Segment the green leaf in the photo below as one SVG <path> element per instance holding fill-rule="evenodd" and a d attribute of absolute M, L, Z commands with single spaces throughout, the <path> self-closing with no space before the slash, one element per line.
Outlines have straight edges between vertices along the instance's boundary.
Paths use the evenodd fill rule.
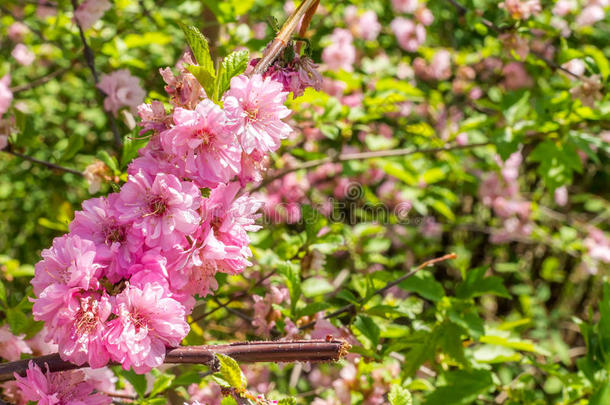
<path fill-rule="evenodd" d="M 413 403 L 412 397 L 410 392 L 406 389 L 398 385 L 394 384 L 391 388 L 388 396 L 389 404 L 392 405 L 412 405 Z"/>
<path fill-rule="evenodd" d="M 210 55 L 208 41 L 200 31 L 195 26 L 187 26 L 181 23 L 178 23 L 185 35 L 188 44 L 192 51 L 198 65 L 191 65 L 186 68 L 192 73 L 202 86 L 210 98 L 214 97 L 216 74 L 213 61 Z"/>
<path fill-rule="evenodd" d="M 215 83 L 215 95 L 214 93 L 215 100 L 220 100 L 225 91 L 229 89 L 231 79 L 235 76 L 242 74 L 248 66 L 249 58 L 249 52 L 246 50 L 240 50 L 232 53 L 225 58 L 220 66 Z"/>
<path fill-rule="evenodd" d="M 510 298 L 510 295 L 504 286 L 501 278 L 496 276 L 484 277 L 487 270 L 487 266 L 482 266 L 467 272 L 465 280 L 456 287 L 456 297 L 463 299 L 468 299 L 487 294 L 491 294 L 506 298 Z"/>
<path fill-rule="evenodd" d="M 414 292 L 426 299 L 433 301 L 439 301 L 444 295 L 444 290 L 442 285 L 434 279 L 434 278 L 430 273 L 421 271 L 410 277 L 399 284 L 399 287 L 407 291 Z"/>
<path fill-rule="evenodd" d="M 30 323 L 28 319 L 27 315 L 20 310 L 16 308 L 8 308 L 5 312 L 7 321 L 13 334 L 17 335 L 22 333 L 26 331 Z"/>
<path fill-rule="evenodd" d="M 289 290 L 290 296 L 291 312 L 294 316 L 296 313 L 296 308 L 302 292 L 301 284 L 300 269 L 299 265 L 288 261 L 278 264 L 278 272 L 285 277 L 287 286 Z"/>
<path fill-rule="evenodd" d="M 225 396 L 221 401 L 221 405 L 238 405 L 235 399 L 231 396 Z"/>
<path fill-rule="evenodd" d="M 297 403 L 296 398 L 291 397 L 289 398 L 285 398 L 278 401 L 278 405 L 296 405 Z"/>
<path fill-rule="evenodd" d="M 610 382 L 606 382 L 604 385 L 599 386 L 589 401 L 589 405 L 606 405 L 610 403 Z"/>
<path fill-rule="evenodd" d="M 145 397 L 147 384 L 145 374 L 137 374 L 131 369 L 129 370 L 120 370 L 119 374 L 129 382 L 134 388 L 139 397 L 141 398 Z"/>
<path fill-rule="evenodd" d="M 121 153 L 120 166 L 121 168 L 125 168 L 129 162 L 133 159 L 138 155 L 138 151 L 148 143 L 149 138 L 145 137 L 140 137 L 137 131 L 124 137 L 123 142 L 122 155 Z"/>
<path fill-rule="evenodd" d="M 517 123 L 518 121 L 523 119 L 531 108 L 529 102 L 530 96 L 530 92 L 525 92 L 517 101 L 508 108 L 506 110 L 504 113 L 507 123 L 511 126 Z"/>
<path fill-rule="evenodd" d="M 210 99 L 214 99 L 215 79 L 213 72 L 201 66 L 194 65 L 186 66 L 187 70 L 195 77 L 202 86 Z"/>
<path fill-rule="evenodd" d="M 156 376 L 151 392 L 148 396 L 153 397 L 161 393 L 171 387 L 172 383 L 176 376 L 172 374 L 162 373 L 155 369 L 150 372 Z"/>
<path fill-rule="evenodd" d="M 446 382 L 446 385 L 439 387 L 426 397 L 424 405 L 441 405 L 464 404 L 471 404 L 482 393 L 494 385 L 490 371 L 484 370 L 456 370 L 444 374 L 443 376 Z"/>
<path fill-rule="evenodd" d="M 80 135 L 75 133 L 70 136 L 68 140 L 68 145 L 63 151 L 61 155 L 60 160 L 65 161 L 70 159 L 79 152 L 82 148 L 84 144 L 84 138 Z"/>
<path fill-rule="evenodd" d="M 530 159 L 535 162 L 539 162 L 539 164 L 537 172 L 542 176 L 547 187 L 552 191 L 563 185 L 568 184 L 572 181 L 573 171 L 582 172 L 582 166 L 581 160 L 575 147 L 571 142 L 561 143 L 548 140 L 540 143 L 530 154 Z"/>
<path fill-rule="evenodd" d="M 6 289 L 2 281 L 0 279 L 0 301 L 5 307 L 7 304 L 7 296 Z"/>
<path fill-rule="evenodd" d="M 595 62 L 600 74 L 605 81 L 610 74 L 610 63 L 604 54 L 601 50 L 591 45 L 584 46 L 584 52 L 588 55 L 592 57 Z"/>
<path fill-rule="evenodd" d="M 103 162 L 114 172 L 118 172 L 119 170 L 119 166 L 117 161 L 115 157 L 110 156 L 108 152 L 104 150 L 101 150 L 97 152 L 97 158 Z"/>
<path fill-rule="evenodd" d="M 380 331 L 379 327 L 372 318 L 362 315 L 358 315 L 354 321 L 353 326 L 364 336 L 369 340 L 371 344 L 371 348 L 373 349 L 379 344 Z"/>
<path fill-rule="evenodd" d="M 239 390 L 245 389 L 247 385 L 247 380 L 245 376 L 239 366 L 237 362 L 232 358 L 228 356 L 223 354 L 217 353 L 216 355 L 220 363 L 220 371 L 215 375 L 219 377 L 227 383 L 229 387 L 235 388 Z"/>

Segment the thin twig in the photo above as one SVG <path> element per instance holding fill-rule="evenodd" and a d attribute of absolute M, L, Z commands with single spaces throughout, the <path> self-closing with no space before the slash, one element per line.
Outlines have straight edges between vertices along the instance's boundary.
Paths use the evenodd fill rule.
<path fill-rule="evenodd" d="M 56 164 L 38 159 L 32 157 L 18 152 L 16 152 L 10 149 L 4 149 L 1 151 L 34 163 L 48 167 L 48 168 L 74 174 L 80 176 L 84 176 L 82 172 Z"/>
<path fill-rule="evenodd" d="M 84 54 L 86 62 L 92 74 L 97 91 L 101 96 L 100 100 L 101 100 L 108 95 L 98 87 L 99 77 L 95 65 L 94 54 L 86 39 L 83 28 L 82 27 L 77 19 L 75 19 L 76 24 L 79 31 L 80 38 L 84 48 Z M 115 147 L 120 149 L 122 146 L 122 141 L 114 115 L 103 107 L 103 103 L 100 102 L 104 111 L 106 112 L 114 139 Z M 74 11 L 77 11 L 78 5 L 77 0 L 71 0 Z"/>
<path fill-rule="evenodd" d="M 441 147 L 417 149 L 411 148 L 406 148 L 366 152 L 350 153 L 341 154 L 335 157 L 330 156 L 320 159 L 308 161 L 303 163 L 283 170 L 272 176 L 266 178 L 258 185 L 254 187 L 251 191 L 256 191 L 264 187 L 274 181 L 292 172 L 305 169 L 310 169 L 322 165 L 326 163 L 356 160 L 363 160 L 377 158 L 404 156 L 420 153 L 435 153 L 443 151 L 447 151 L 473 148 L 492 145 L 492 142 L 483 142 L 461 145 L 448 145 Z"/>
<path fill-rule="evenodd" d="M 358 305 L 360 305 L 376 295 L 380 295 L 414 275 L 419 271 L 426 267 L 431 266 L 437 263 L 457 258 L 457 254 L 451 253 L 438 258 L 431 259 L 421 264 L 411 271 L 395 280 L 387 284 L 383 287 L 375 291 L 368 296 L 358 300 Z M 325 316 L 324 319 L 328 319 L 333 318 L 356 309 L 356 304 L 351 303 Z M 315 325 L 315 321 L 304 325 L 299 328 L 301 330 L 307 329 Z"/>
<path fill-rule="evenodd" d="M 231 357 L 237 361 L 249 363 L 256 362 L 324 362 L 336 361 L 346 356 L 352 346 L 343 340 L 331 339 L 333 340 L 310 340 L 237 342 L 231 344 L 178 347 L 166 350 L 165 364 L 206 364 L 211 366 L 218 362 L 215 354 L 223 354 Z M 23 376 L 28 368 L 28 362 L 32 361 L 44 370 L 47 364 L 51 372 L 75 369 L 89 366 L 85 364 L 79 366 L 61 359 L 58 353 L 7 363 L 0 364 L 0 381 L 6 381 L 14 378 L 13 372 Z"/>
<path fill-rule="evenodd" d="M 320 1 L 318 0 L 303 0 L 292 14 L 288 18 L 274 39 L 265 50 L 261 59 L 254 68 L 253 73 L 256 74 L 261 74 L 265 72 L 268 67 L 272 64 L 275 59 L 289 43 L 293 33 L 297 28 L 301 20 L 314 4 Z"/>
<path fill-rule="evenodd" d="M 48 74 L 37 79 L 33 80 L 28 83 L 21 85 L 13 87 L 9 90 L 14 94 L 25 91 L 30 90 L 44 84 L 57 77 L 62 75 L 70 70 L 76 63 L 74 60 L 69 67 L 60 68 Z"/>

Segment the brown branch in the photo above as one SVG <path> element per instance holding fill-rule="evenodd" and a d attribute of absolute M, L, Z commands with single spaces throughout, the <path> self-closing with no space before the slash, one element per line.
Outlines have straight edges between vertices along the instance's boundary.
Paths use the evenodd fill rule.
<path fill-rule="evenodd" d="M 272 64 L 275 59 L 283 50 L 288 44 L 294 32 L 297 28 L 301 20 L 314 5 L 317 7 L 318 0 L 303 0 L 292 14 L 288 18 L 273 40 L 265 50 L 262 57 L 253 70 L 253 74 L 261 74 L 265 72 L 268 67 Z"/>
<path fill-rule="evenodd" d="M 253 187 L 251 191 L 256 191 L 264 187 L 274 181 L 292 172 L 305 169 L 310 169 L 327 163 L 348 161 L 353 160 L 363 160 L 377 158 L 404 156 L 420 153 L 435 153 L 443 151 L 448 151 L 473 148 L 492 145 L 492 142 L 483 142 L 461 145 L 448 145 L 441 147 L 417 149 L 411 148 L 406 148 L 366 152 L 350 153 L 341 154 L 335 157 L 330 156 L 320 159 L 308 161 L 303 163 L 283 170 L 272 176 L 266 178 L 258 185 Z"/>
<path fill-rule="evenodd" d="M 364 303 L 374 296 L 382 294 L 391 288 L 397 285 L 416 274 L 419 271 L 425 268 L 440 262 L 457 258 L 457 254 L 451 253 L 438 258 L 435 258 L 424 262 L 411 271 L 395 280 L 387 284 L 383 287 L 375 291 L 368 296 L 358 300 L 358 306 Z M 324 319 L 328 319 L 333 318 L 356 309 L 356 304 L 351 303 L 325 316 Z M 307 329 L 315 325 L 315 321 L 304 325 L 299 328 L 301 330 Z"/>
<path fill-rule="evenodd" d="M 201 364 L 212 365 L 216 363 L 216 354 L 223 354 L 231 357 L 237 361 L 249 363 L 258 362 L 325 362 L 336 361 L 346 356 L 352 346 L 343 340 L 332 340 L 310 340 L 242 342 L 220 345 L 187 346 L 168 349 L 165 358 L 165 364 Z M 45 363 L 51 372 L 62 371 L 87 367 L 87 363 L 79 366 L 61 359 L 58 353 L 49 355 L 0 364 L 0 381 L 6 381 L 14 378 L 13 372 L 24 376 L 30 361 L 32 361 L 42 369 L 46 369 Z"/>
<path fill-rule="evenodd" d="M 75 22 L 79 31 L 80 38 L 84 48 L 84 54 L 86 62 L 92 74 L 94 81 L 94 83 L 99 95 L 101 96 L 101 100 L 108 95 L 97 86 L 99 79 L 97 71 L 95 67 L 94 54 L 86 39 L 83 28 L 75 17 Z M 114 139 L 115 147 L 120 149 L 122 146 L 122 141 L 114 115 L 103 107 L 103 102 L 100 101 L 101 106 L 105 112 L 109 121 L 111 129 Z M 71 0 L 74 11 L 76 12 L 78 5 L 77 0 Z"/>
<path fill-rule="evenodd" d="M 78 176 L 84 176 L 83 173 L 76 170 L 59 165 L 46 161 L 40 160 L 32 157 L 12 150 L 7 148 L 1 151 L 34 163 L 48 167 L 48 168 L 74 174 Z"/>
<path fill-rule="evenodd" d="M 58 69 L 46 75 L 25 84 L 13 87 L 10 89 L 13 94 L 29 90 L 44 84 L 55 78 L 64 74 L 70 70 L 76 63 L 74 60 L 70 65 L 71 66 Z"/>

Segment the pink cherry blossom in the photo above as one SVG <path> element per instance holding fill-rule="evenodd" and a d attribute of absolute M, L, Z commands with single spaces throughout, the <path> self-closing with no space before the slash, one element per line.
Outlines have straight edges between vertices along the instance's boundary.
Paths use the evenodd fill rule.
<path fill-rule="evenodd" d="M 353 38 L 351 32 L 348 30 L 339 28 L 335 28 L 330 38 L 331 44 L 324 48 L 321 56 L 322 60 L 328 69 L 333 71 L 344 70 L 349 72 L 353 71 L 353 67 L 356 59 L 356 51 L 353 42 Z"/>
<path fill-rule="evenodd" d="M 69 371 L 52 373 L 48 372 L 48 364 L 47 367 L 47 373 L 43 373 L 37 365 L 30 361 L 25 377 L 14 374 L 18 388 L 20 389 L 25 400 L 34 402 L 40 405 L 106 405 L 112 402 L 111 398 L 99 393 L 93 393 L 93 386 L 89 383 L 84 381 L 84 373 L 81 371 Z"/>
<path fill-rule="evenodd" d="M 163 103 L 154 99 L 150 104 L 140 104 L 137 108 L 138 114 L 142 120 L 137 124 L 142 127 L 140 134 L 143 134 L 150 131 L 160 132 L 168 128 L 172 121 L 171 115 L 166 115 L 165 107 Z"/>
<path fill-rule="evenodd" d="M 20 43 L 15 46 L 15 47 L 11 53 L 11 56 L 20 64 L 24 66 L 28 66 L 32 64 L 35 59 L 35 54 L 28 49 L 24 44 Z"/>
<path fill-rule="evenodd" d="M 392 5 L 394 10 L 398 13 L 411 13 L 415 12 L 418 6 L 418 0 L 392 0 Z"/>
<path fill-rule="evenodd" d="M 100 275 L 102 270 L 102 265 L 95 261 L 96 253 L 96 245 L 91 241 L 83 239 L 77 235 L 64 235 L 53 240 L 53 246 L 49 249 L 43 250 L 42 255 L 43 259 L 35 265 L 35 275 L 31 282 L 33 286 L 34 292 L 37 296 L 47 287 L 52 284 L 61 284 L 71 287 L 78 287 L 86 290 L 90 288 L 97 288 L 98 283 L 97 279 Z"/>
<path fill-rule="evenodd" d="M 370 41 L 375 40 L 381 31 L 381 26 L 378 21 L 377 14 L 372 10 L 367 10 L 359 15 L 358 10 L 356 6 L 350 5 L 345 9 L 345 19 L 351 31 L 355 37 Z"/>
<path fill-rule="evenodd" d="M 391 22 L 390 26 L 393 31 L 400 46 L 403 49 L 410 52 L 415 52 L 424 42 L 426 38 L 426 31 L 424 26 L 419 24 L 415 24 L 412 20 L 401 17 L 397 17 Z"/>
<path fill-rule="evenodd" d="M 568 191 L 566 186 L 562 186 L 554 190 L 554 199 L 556 204 L 560 206 L 565 206 L 568 202 Z"/>
<path fill-rule="evenodd" d="M 7 34 L 10 39 L 15 42 L 19 42 L 23 40 L 24 36 L 30 32 L 29 28 L 23 23 L 18 20 L 10 25 L 7 31 Z"/>
<path fill-rule="evenodd" d="M 233 133 L 229 131 L 225 112 L 208 98 L 200 102 L 193 111 L 177 107 L 173 114 L 175 126 L 160 133 L 160 139 L 164 149 L 184 162 L 185 174 L 201 187 L 213 187 L 220 183 L 227 182 L 239 172 L 241 160 L 241 150 Z"/>
<path fill-rule="evenodd" d="M 515 19 L 527 19 L 534 15 L 538 14 L 542 9 L 539 0 L 506 0 L 498 5 L 498 6 L 507 10 L 508 13 Z"/>
<path fill-rule="evenodd" d="M 111 304 L 107 295 L 94 292 L 84 292 L 76 288 L 70 288 L 60 284 L 53 284 L 46 288 L 34 301 L 33 310 L 34 319 L 44 321 L 48 329 L 47 339 L 58 344 L 58 350 L 62 359 L 80 365 L 86 362 L 93 368 L 101 367 L 107 364 L 109 356 L 102 339 L 106 329 L 106 321 L 111 312 Z"/>
<path fill-rule="evenodd" d="M 0 358 L 10 361 L 15 361 L 20 359 L 20 353 L 26 353 L 30 354 L 33 352 L 23 339 L 24 339 L 24 334 L 14 335 L 11 331 L 8 324 L 5 324 L 0 327 Z"/>
<path fill-rule="evenodd" d="M 200 217 L 197 211 L 201 203 L 201 194 L 198 188 L 191 182 L 183 181 L 171 174 L 160 173 L 153 179 L 140 171 L 134 175 L 130 175 L 126 184 L 122 187 L 117 205 L 117 209 L 122 213 L 118 216 L 120 221 L 133 222 L 133 227 L 142 231 L 147 245 L 151 247 L 160 246 L 165 250 L 183 241 L 184 236 L 193 233 L 199 225 Z"/>
<path fill-rule="evenodd" d="M 75 212 L 75 217 L 70 226 L 71 234 L 77 235 L 84 239 L 88 239 L 94 242 L 96 247 L 96 260 L 106 266 L 104 274 L 112 283 L 128 276 L 128 268 L 135 263 L 141 254 L 144 240 L 141 230 L 124 223 L 120 222 L 118 218 L 120 214 L 116 209 L 116 205 L 119 195 L 114 193 L 104 197 L 97 198 L 84 201 L 82 205 L 82 211 Z"/>
<path fill-rule="evenodd" d="M 127 69 L 122 69 L 108 74 L 102 75 L 97 87 L 105 93 L 106 97 L 104 101 L 104 107 L 107 111 L 111 111 L 116 116 L 119 109 L 123 107 L 127 107 L 135 113 L 137 106 L 143 102 L 147 93 L 140 87 L 138 78 L 131 75 Z"/>
<path fill-rule="evenodd" d="M 189 327 L 185 320 L 185 308 L 177 301 L 168 297 L 165 290 L 161 285 L 154 283 L 149 283 L 140 288 L 129 284 L 116 298 L 116 305 L 113 312 L 117 317 L 108 323 L 109 329 L 106 336 L 107 346 L 114 361 L 120 362 L 123 368 L 127 370 L 131 367 L 138 373 L 144 373 L 162 364 L 165 357 L 166 348 L 178 346 L 183 338 L 188 334 Z"/>
<path fill-rule="evenodd" d="M 256 329 L 256 333 L 261 336 L 269 337 L 270 331 L 274 328 L 276 319 L 281 319 L 281 312 L 273 308 L 273 304 L 277 305 L 289 300 L 289 293 L 287 288 L 283 287 L 279 288 L 275 286 L 271 286 L 269 291 L 264 298 L 258 295 L 253 295 L 254 305 L 254 315 L 252 324 Z"/>
<path fill-rule="evenodd" d="M 75 20 L 79 23 L 83 30 L 90 28 L 96 22 L 104 15 L 106 11 L 110 9 L 113 5 L 107 0 L 86 0 L 81 4 L 79 5 L 77 9 L 74 13 Z"/>
<path fill-rule="evenodd" d="M 519 62 L 514 61 L 509 63 L 502 69 L 502 73 L 504 77 L 504 83 L 505 87 L 509 90 L 517 90 L 517 89 L 530 87 L 533 85 L 533 81 L 531 77 L 528 73 L 523 64 Z"/>
<path fill-rule="evenodd" d="M 576 24 L 581 27 L 586 26 L 590 26 L 594 24 L 599 21 L 603 20 L 605 16 L 605 12 L 603 7 L 594 3 L 583 8 L 576 20 Z"/>
<path fill-rule="evenodd" d="M 170 101 L 174 106 L 188 109 L 192 109 L 198 104 L 201 99 L 206 97 L 205 91 L 197 80 L 183 65 L 185 64 L 190 65 L 195 64 L 191 57 L 190 53 L 184 53 L 178 65 L 179 72 L 178 77 L 174 75 L 170 68 L 160 69 L 159 71 L 163 79 L 166 83 L 165 90 L 170 97 Z"/>
<path fill-rule="evenodd" d="M 264 78 L 257 74 L 250 77 L 242 75 L 231 78 L 231 88 L 225 93 L 224 106 L 227 116 L 244 151 L 249 154 L 256 150 L 263 154 L 279 149 L 281 139 L 285 139 L 292 132 L 292 128 L 281 120 L 290 115 L 290 110 L 283 105 L 288 93 L 283 91 L 283 85 L 269 78 Z"/>
<path fill-rule="evenodd" d="M 4 114 L 9 108 L 13 98 L 13 94 L 9 87 L 10 85 L 11 78 L 9 74 L 7 74 L 0 79 L 0 115 Z"/>
<path fill-rule="evenodd" d="M 588 235 L 584 242 L 585 247 L 588 249 L 588 253 L 590 257 L 594 260 L 599 261 L 605 263 L 610 263 L 610 238 L 607 237 L 603 231 L 599 229 L 594 227 L 590 227 L 588 231 Z"/>

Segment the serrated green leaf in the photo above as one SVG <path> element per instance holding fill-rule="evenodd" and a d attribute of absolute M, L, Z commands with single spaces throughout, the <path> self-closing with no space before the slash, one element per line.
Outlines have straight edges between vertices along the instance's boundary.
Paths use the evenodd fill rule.
<path fill-rule="evenodd" d="M 196 78 L 205 90 L 208 97 L 213 98 L 214 96 L 216 73 L 213 61 L 210 54 L 208 42 L 204 35 L 195 26 L 187 26 L 181 23 L 178 24 L 184 33 L 188 44 L 192 51 L 198 65 L 191 65 L 186 67 Z"/>
<path fill-rule="evenodd" d="M 84 144 L 84 140 L 82 136 L 78 134 L 73 134 L 69 137 L 67 146 L 62 152 L 60 160 L 65 161 L 70 159 L 79 152 L 82 148 Z"/>
<path fill-rule="evenodd" d="M 487 270 L 487 266 L 482 266 L 474 269 L 467 272 L 465 280 L 456 287 L 456 297 L 463 299 L 468 299 L 487 294 L 492 294 L 506 298 L 510 298 L 510 294 L 503 285 L 503 280 L 499 277 L 496 276 L 484 277 Z"/>
<path fill-rule="evenodd" d="M 148 396 L 153 397 L 163 392 L 168 389 L 171 385 L 176 376 L 172 374 L 162 373 L 158 372 L 151 391 L 150 395 Z"/>
<path fill-rule="evenodd" d="M 239 366 L 237 362 L 232 358 L 226 355 L 218 353 L 216 355 L 220 363 L 220 371 L 216 375 L 224 380 L 231 387 L 240 390 L 246 388 L 247 384 L 247 380 L 245 376 Z"/>
<path fill-rule="evenodd" d="M 287 261 L 278 264 L 278 272 L 285 277 L 287 286 L 289 290 L 290 298 L 291 310 L 291 314 L 296 315 L 296 310 L 297 304 L 300 298 L 302 290 L 301 285 L 300 268 L 297 264 Z"/>
<path fill-rule="evenodd" d="M 20 310 L 16 308 L 8 308 L 5 313 L 7 321 L 13 334 L 17 335 L 25 332 L 29 324 L 27 315 Z"/>
<path fill-rule="evenodd" d="M 411 393 L 407 389 L 395 384 L 391 388 L 389 393 L 388 398 L 390 405 L 412 405 L 413 403 Z"/>
<path fill-rule="evenodd" d="M 220 100 L 225 91 L 229 89 L 231 79 L 235 76 L 242 74 L 248 66 L 249 58 L 249 52 L 246 50 L 240 50 L 232 53 L 224 59 L 220 66 L 216 80 L 215 85 L 216 90 L 214 94 L 215 100 Z"/>
<path fill-rule="evenodd" d="M 120 370 L 119 374 L 129 382 L 133 387 L 140 398 L 144 397 L 146 393 L 146 389 L 147 385 L 146 378 L 144 374 L 137 374 L 131 369 L 129 370 Z"/>
<path fill-rule="evenodd" d="M 477 396 L 485 391 L 494 384 L 490 371 L 484 370 L 456 370 L 444 374 L 444 378 L 447 384 L 438 388 L 426 397 L 424 405 L 439 405 L 470 404 L 475 400 Z"/>
<path fill-rule="evenodd" d="M 360 315 L 356 317 L 352 325 L 364 336 L 370 341 L 372 350 L 376 347 L 379 342 L 380 334 L 380 329 L 373 319 L 367 316 Z"/>

